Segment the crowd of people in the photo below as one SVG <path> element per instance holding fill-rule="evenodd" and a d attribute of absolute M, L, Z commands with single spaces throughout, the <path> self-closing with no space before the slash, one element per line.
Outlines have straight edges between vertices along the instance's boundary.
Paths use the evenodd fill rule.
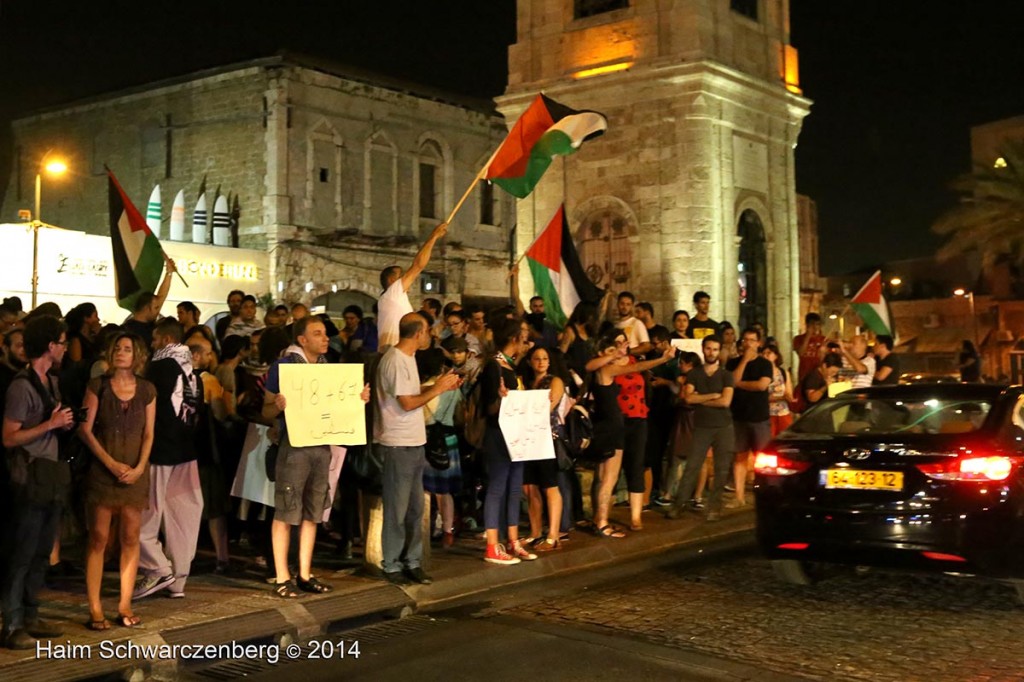
<path fill-rule="evenodd" d="M 392 265 L 381 273 L 382 294 L 372 312 L 347 306 L 340 325 L 300 304 L 271 306 L 260 319 L 256 297 L 237 290 L 227 297 L 228 312 L 210 329 L 193 303 L 180 303 L 174 316 L 161 316 L 176 265 L 169 258 L 160 288 L 134 298 L 131 315 L 119 324 L 101 324 L 95 304 L 82 303 L 64 314 L 50 302 L 26 313 L 14 297 L 0 305 L 0 393 L 3 415 L 5 543 L 0 591 L 5 645 L 31 649 L 37 638 L 59 636 L 59 628 L 39 618 L 39 593 L 48 570 L 61 565 L 60 519 L 70 513 L 83 527 L 89 629 L 139 626 L 132 601 L 159 593 L 182 599 L 205 521 L 218 573 L 234 571 L 232 542 L 244 535 L 277 595 L 286 599 L 333 589 L 313 573 L 315 541 L 328 538 L 347 559 L 365 532 L 359 495 L 382 498 L 381 572 L 392 584 L 431 583 L 423 565 L 423 515 L 430 512 L 436 542 L 448 549 L 460 536 L 484 541 L 482 556 L 489 564 L 512 565 L 561 549 L 575 530 L 613 541 L 644 529 L 644 513 L 660 506 L 673 519 L 690 510 L 716 521 L 724 509 L 746 506 L 750 458 L 799 411 L 824 398 L 831 383 L 843 377 L 857 385 L 894 382 L 899 373 L 890 338 L 878 337 L 871 353 L 860 335 L 847 342 L 825 339 L 818 315 L 807 315 L 807 331 L 792 341 L 800 362 L 795 378 L 785 367 L 779 345 L 759 324 L 740 330 L 710 317 L 710 294 L 695 293 L 692 313 L 677 309 L 660 324 L 654 306 L 627 292 L 607 292 L 603 301 L 579 303 L 562 329 L 547 319 L 542 297 L 520 303 L 517 267 L 509 270 L 510 304 L 491 310 L 426 297 L 417 311 L 408 296 L 448 226 L 435 228 L 407 269 Z M 339 474 L 335 447 L 293 447 L 287 434 L 280 368 L 284 363 L 362 363 L 369 444 L 349 447 Z M 510 390 L 548 390 L 555 459 L 516 462 L 509 454 L 498 413 Z M 104 571 L 113 561 L 120 579 L 116 619 L 108 619 L 100 596 Z M 570 439 L 567 416 L 587 406 L 591 432 L 586 448 Z M 698 339 L 701 353 L 677 349 L 679 339 Z M 628 510 L 628 523 L 612 520 L 614 505 Z"/>

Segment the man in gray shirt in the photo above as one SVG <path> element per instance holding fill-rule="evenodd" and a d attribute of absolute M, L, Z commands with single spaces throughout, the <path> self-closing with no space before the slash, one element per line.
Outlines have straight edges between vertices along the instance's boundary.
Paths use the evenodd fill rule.
<path fill-rule="evenodd" d="M 684 395 L 685 402 L 694 408 L 694 429 L 686 455 L 686 463 L 672 509 L 666 514 L 670 518 L 679 518 L 685 506 L 690 504 L 709 447 L 713 450 L 714 472 L 714 482 L 709 501 L 707 519 L 711 522 L 720 518 L 724 487 L 730 476 L 735 448 L 735 437 L 730 409 L 734 388 L 733 374 L 721 368 L 719 361 L 721 341 L 715 334 L 703 337 L 702 344 L 704 359 L 703 366 L 695 368 L 687 374 Z"/>
<path fill-rule="evenodd" d="M 423 475 L 425 464 L 426 429 L 422 407 L 441 393 L 458 388 L 461 381 L 457 375 L 450 373 L 442 375 L 434 385 L 422 391 L 415 358 L 416 351 L 428 348 L 432 340 L 426 318 L 414 311 L 401 317 L 398 327 L 398 342 L 385 353 L 378 366 L 375 393 L 374 443 L 384 463 L 383 492 L 382 566 L 385 578 L 393 584 L 408 584 L 410 580 L 422 584 L 433 582 L 422 568 L 422 519 L 424 508 Z"/>

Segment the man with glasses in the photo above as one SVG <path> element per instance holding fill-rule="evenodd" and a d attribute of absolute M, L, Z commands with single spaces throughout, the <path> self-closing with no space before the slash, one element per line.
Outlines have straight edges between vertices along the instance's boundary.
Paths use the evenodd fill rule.
<path fill-rule="evenodd" d="M 38 618 L 39 592 L 42 588 L 51 550 L 60 528 L 60 521 L 71 484 L 69 464 L 60 460 L 58 434 L 73 428 L 74 420 L 72 410 L 61 405 L 59 388 L 48 372 L 59 366 L 66 351 L 66 325 L 54 317 L 40 316 L 31 320 L 24 330 L 24 346 L 30 365 L 15 377 L 7 391 L 2 433 L 3 446 L 9 450 L 10 480 L 13 514 L 4 521 L 6 534 L 3 550 L 7 563 L 0 589 L 3 619 L 3 643 L 11 649 L 30 649 L 35 647 L 37 638 L 59 637 L 62 630 Z"/>

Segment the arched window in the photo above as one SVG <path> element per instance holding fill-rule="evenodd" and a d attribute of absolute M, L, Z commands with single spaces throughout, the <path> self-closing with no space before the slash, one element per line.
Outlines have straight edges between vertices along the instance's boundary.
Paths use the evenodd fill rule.
<path fill-rule="evenodd" d="M 740 314 L 739 318 L 740 330 L 757 322 L 764 324 L 768 323 L 767 308 L 767 263 L 764 228 L 761 219 L 755 211 L 748 209 L 743 211 L 738 222 L 737 235 L 739 239 L 739 248 L 737 268 Z"/>
<path fill-rule="evenodd" d="M 444 199 L 445 179 L 445 158 L 441 146 L 435 139 L 425 139 L 419 146 L 417 162 L 417 216 L 423 219 L 436 220 L 442 217 Z"/>
<path fill-rule="evenodd" d="M 367 141 L 365 151 L 364 196 L 364 232 L 381 235 L 394 234 L 398 232 L 397 190 L 398 156 L 398 149 L 383 130 L 376 130 Z"/>

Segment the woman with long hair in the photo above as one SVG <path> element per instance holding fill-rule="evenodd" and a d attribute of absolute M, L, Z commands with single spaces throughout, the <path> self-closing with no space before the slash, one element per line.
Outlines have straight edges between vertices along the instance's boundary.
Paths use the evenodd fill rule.
<path fill-rule="evenodd" d="M 556 459 L 527 461 L 524 476 L 524 491 L 527 497 L 531 540 L 535 551 L 542 552 L 560 549 L 560 528 L 562 520 L 563 499 L 559 484 L 559 467 Z M 527 390 L 549 390 L 549 406 L 553 435 L 557 437 L 563 424 L 568 398 L 560 355 L 543 347 L 534 347 L 525 356 L 519 366 L 519 371 Z M 542 524 L 544 501 L 541 496 L 541 490 L 546 499 L 548 510 L 548 531 L 546 539 L 542 537 Z"/>
<path fill-rule="evenodd" d="M 624 450 L 628 447 L 630 454 L 627 476 L 632 528 L 638 530 L 642 528 L 641 519 L 644 489 L 644 446 L 646 438 L 646 413 L 640 417 L 641 410 L 625 415 L 623 403 L 638 401 L 642 390 L 636 382 L 644 383 L 641 373 L 674 359 L 675 350 L 669 347 L 659 359 L 638 362 L 628 352 L 628 339 L 622 330 L 614 329 L 603 337 L 597 347 L 598 354 L 586 366 L 593 373 L 591 391 L 594 401 L 594 440 L 599 450 L 608 456 L 597 467 L 597 499 L 591 501 L 594 508 L 593 528 L 597 536 L 605 538 L 625 538 L 624 532 L 610 525 L 608 517 L 611 497 L 622 467 Z M 627 386 L 626 394 L 620 402 L 619 395 L 623 385 Z M 624 381 L 616 381 L 616 377 L 624 377 Z"/>
<path fill-rule="evenodd" d="M 79 428 L 79 434 L 98 461 L 89 469 L 85 482 L 85 497 L 89 526 L 89 541 L 86 565 L 86 586 L 90 612 L 89 629 L 108 630 L 111 624 L 105 618 L 100 598 L 104 556 L 112 518 L 119 515 L 120 565 L 120 599 L 118 609 L 118 623 L 125 627 L 136 627 L 142 622 L 133 612 L 131 603 L 139 561 L 141 514 L 149 505 L 149 460 L 154 434 L 156 389 L 152 384 L 140 376 L 147 357 L 145 348 L 138 337 L 124 332 L 114 339 L 107 352 L 108 371 L 106 375 L 90 381 L 85 394 L 86 421 Z"/>
<path fill-rule="evenodd" d="M 770 361 L 773 367 L 773 377 L 768 389 L 769 395 L 769 410 L 771 426 L 771 434 L 773 438 L 792 424 L 793 416 L 789 406 L 794 399 L 793 386 L 791 374 L 782 365 L 782 355 L 778 347 L 773 344 L 769 344 L 762 350 L 762 356 Z"/>

